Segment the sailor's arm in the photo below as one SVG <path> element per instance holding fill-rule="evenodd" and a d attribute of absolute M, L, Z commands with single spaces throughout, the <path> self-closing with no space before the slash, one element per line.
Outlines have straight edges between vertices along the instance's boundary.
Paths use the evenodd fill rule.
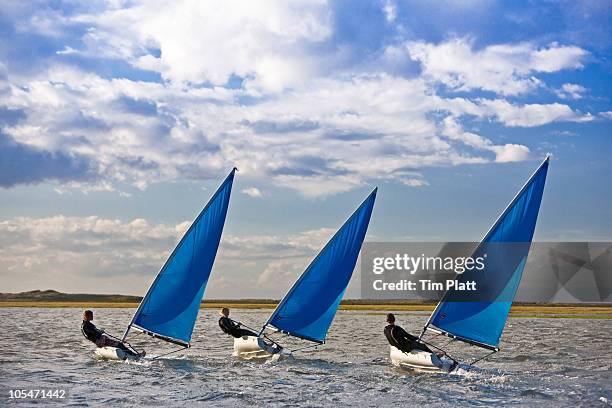
<path fill-rule="evenodd" d="M 235 329 L 239 327 L 233 320 L 227 317 L 223 317 L 222 316 L 221 321 L 223 325 L 227 330 L 231 330 Z"/>
<path fill-rule="evenodd" d="M 241 323 L 232 319 L 228 317 L 227 320 L 229 325 L 233 328 L 239 328 L 241 325 Z"/>
<path fill-rule="evenodd" d="M 401 327 L 399 326 L 395 326 L 394 329 L 394 337 L 397 339 L 401 338 L 409 340 L 411 336 Z"/>

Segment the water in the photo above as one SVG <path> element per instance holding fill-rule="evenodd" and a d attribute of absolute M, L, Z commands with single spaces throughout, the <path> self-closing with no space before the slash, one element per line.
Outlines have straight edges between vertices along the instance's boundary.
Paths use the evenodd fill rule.
<path fill-rule="evenodd" d="M 339 312 L 331 329 L 327 344 L 318 350 L 297 353 L 293 360 L 263 363 L 243 361 L 231 357 L 233 340 L 219 331 L 216 310 L 202 310 L 193 338 L 194 346 L 188 353 L 135 363 L 99 361 L 92 357 L 93 345 L 82 338 L 80 331 L 81 309 L 4 308 L 0 310 L 0 388 L 3 392 L 1 405 L 33 405 L 32 401 L 8 401 L 8 388 L 68 388 L 69 398 L 61 404 L 80 406 L 156 405 L 173 406 L 211 405 L 220 406 L 251 405 L 278 406 L 406 406 L 426 404 L 434 406 L 604 406 L 612 404 L 612 353 L 611 349 L 612 321 L 581 319 L 510 319 L 502 341 L 502 351 L 476 369 L 455 374 L 427 374 L 405 371 L 392 367 L 388 358 L 389 349 L 382 332 L 385 317 L 379 313 L 357 312 Z M 134 313 L 129 309 L 95 309 L 95 324 L 112 333 L 119 334 Z M 231 317 L 253 325 L 262 324 L 270 310 L 236 310 Z M 417 331 L 426 320 L 426 314 L 397 312 L 398 323 L 410 331 Z M 141 338 L 133 343 L 144 344 L 150 356 L 172 349 L 162 343 Z"/>

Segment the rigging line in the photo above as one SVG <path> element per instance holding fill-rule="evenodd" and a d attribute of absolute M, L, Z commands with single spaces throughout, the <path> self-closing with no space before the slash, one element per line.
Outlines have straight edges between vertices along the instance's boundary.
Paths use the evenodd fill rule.
<path fill-rule="evenodd" d="M 480 358 L 475 360 L 471 363 L 469 365 L 470 367 L 474 365 L 474 364 L 487 358 L 493 354 L 497 352 L 497 350 L 495 350 L 490 353 Z"/>
<path fill-rule="evenodd" d="M 132 337 L 126 338 L 125 343 L 127 343 L 129 339 L 130 340 L 131 340 L 143 334 L 145 332 L 141 331 L 136 334 L 131 336 Z"/>
<path fill-rule="evenodd" d="M 114 336 L 111 334 L 104 332 L 103 334 L 114 339 L 118 341 L 122 344 L 127 345 L 132 351 L 138 353 L 136 354 L 140 354 L 143 352 L 140 352 L 134 347 L 126 340 L 122 340 L 115 336 Z"/>
<path fill-rule="evenodd" d="M 241 327 L 243 327 L 254 332 L 255 333 L 257 333 L 257 330 L 241 322 L 236 321 L 232 319 L 229 319 L 233 322 L 237 324 Z"/>
<path fill-rule="evenodd" d="M 103 334 L 114 339 L 119 341 L 123 344 L 127 344 L 128 345 L 131 347 L 131 345 L 126 341 L 122 340 L 119 338 L 111 334 L 104 332 L 103 333 Z"/>
<path fill-rule="evenodd" d="M 457 340 L 455 338 L 451 338 L 451 340 L 447 342 L 447 343 L 442 346 L 445 347 L 449 345 L 455 341 Z"/>
<path fill-rule="evenodd" d="M 270 336 L 274 335 L 278 333 L 282 333 L 282 335 L 277 338 L 277 342 L 279 340 L 281 340 L 286 337 L 290 335 L 289 334 L 280 332 L 275 332 L 271 334 L 270 335 Z"/>
<path fill-rule="evenodd" d="M 107 336 L 117 340 L 122 340 L 120 339 L 117 337 L 116 337 L 109 333 L 103 331 L 103 334 Z"/>
<path fill-rule="evenodd" d="M 175 350 L 152 358 L 152 360 L 155 360 L 162 357 L 179 352 L 185 350 L 189 348 L 188 346 L 187 346 L 180 349 Z"/>
<path fill-rule="evenodd" d="M 259 335 L 263 337 L 279 347 L 284 348 L 278 342 L 269 337 L 264 333 Z M 284 336 L 280 338 L 282 339 Z"/>
<path fill-rule="evenodd" d="M 430 346 L 438 350 L 443 352 L 445 356 L 446 356 L 455 362 L 459 363 L 460 361 L 461 360 L 457 359 L 450 355 L 443 349 L 435 345 L 423 340 L 419 340 L 424 344 Z"/>
<path fill-rule="evenodd" d="M 318 344 L 313 344 L 293 350 L 289 350 L 292 352 L 290 353 L 293 353 L 304 350 L 310 348 L 316 348 L 320 345 Z"/>
<path fill-rule="evenodd" d="M 144 332 L 141 332 L 129 339 L 122 340 L 116 337 L 113 337 L 116 339 L 122 343 L 122 344 L 126 345 L 134 351 L 138 353 L 141 353 L 137 351 L 135 347 L 130 344 L 129 340 L 131 340 L 139 335 L 143 333 Z"/>

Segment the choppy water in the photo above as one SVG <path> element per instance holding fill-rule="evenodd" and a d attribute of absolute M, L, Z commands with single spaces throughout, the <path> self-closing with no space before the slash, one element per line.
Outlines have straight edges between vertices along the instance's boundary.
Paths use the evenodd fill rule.
<path fill-rule="evenodd" d="M 216 311 L 202 310 L 193 338 L 194 347 L 185 354 L 138 363 L 97 361 L 92 357 L 93 345 L 81 337 L 80 330 L 81 310 L 74 309 L 0 308 L 0 388 L 3 394 L 0 404 L 31 405 L 31 401 L 8 401 L 7 389 L 68 387 L 69 399 L 62 404 L 99 406 L 152 405 L 177 406 L 207 405 L 314 406 L 417 406 L 425 404 L 436 406 L 603 406 L 612 404 L 612 321 L 580 319 L 510 319 L 502 341 L 502 351 L 478 368 L 453 374 L 424 374 L 405 371 L 392 367 L 388 358 L 389 349 L 382 332 L 384 315 L 364 312 L 339 312 L 330 332 L 327 344 L 316 351 L 299 352 L 293 360 L 263 363 L 241 361 L 231 356 L 233 341 L 218 330 Z M 95 323 L 110 332 L 120 333 L 134 311 L 129 309 L 96 309 Z M 266 310 L 236 310 L 231 316 L 246 323 L 261 324 L 270 312 Z M 410 331 L 417 331 L 427 319 L 425 314 L 398 313 L 398 322 Z M 143 339 L 150 356 L 167 350 L 166 346 Z"/>

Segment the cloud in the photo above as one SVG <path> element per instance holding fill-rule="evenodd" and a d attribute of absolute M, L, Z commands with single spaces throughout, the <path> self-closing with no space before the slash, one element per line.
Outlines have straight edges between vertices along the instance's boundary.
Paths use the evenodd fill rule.
<path fill-rule="evenodd" d="M 577 100 L 582 98 L 584 93 L 586 92 L 586 88 L 580 85 L 576 84 L 568 83 L 564 83 L 561 88 L 555 91 L 558 96 L 563 99 L 572 99 Z"/>
<path fill-rule="evenodd" d="M 136 2 L 133 6 L 124 8 L 109 8 L 100 13 L 78 15 L 71 19 L 76 22 L 91 25 L 95 28 L 87 32 L 84 40 L 89 52 L 108 57 L 124 59 L 136 67 L 159 72 L 165 80 L 182 83 L 225 85 L 233 75 L 243 78 L 245 85 L 254 92 L 265 91 L 279 92 L 302 81 L 314 67 L 307 53 L 300 52 L 304 47 L 324 40 L 331 35 L 331 23 L 328 9 L 324 1 L 298 1 L 294 2 L 276 1 L 243 3 L 239 1 L 227 1 L 220 4 L 179 0 L 169 4 L 165 2 Z M 163 17 L 158 11 L 163 8 Z"/>
<path fill-rule="evenodd" d="M 490 45 L 480 50 L 474 50 L 473 42 L 465 38 L 457 38 L 437 44 L 420 41 L 413 41 L 402 44 L 411 58 L 421 64 L 423 75 L 433 81 L 441 83 L 453 91 L 469 91 L 479 89 L 503 95 L 519 95 L 533 90 L 541 85 L 541 80 L 532 75 L 539 73 L 549 73 L 567 69 L 583 68 L 583 61 L 589 52 L 575 46 L 563 46 L 555 43 L 539 48 L 530 43 Z"/>
<path fill-rule="evenodd" d="M 591 115 L 581 115 L 575 112 L 567 105 L 555 103 L 551 104 L 536 104 L 514 105 L 504 100 L 480 100 L 478 103 L 505 125 L 511 127 L 531 127 L 538 126 L 558 121 L 574 121 L 579 122 L 592 120 Z"/>
<path fill-rule="evenodd" d="M 83 181 L 94 181 L 97 177 L 95 163 L 85 156 L 68 154 L 61 152 L 53 152 L 22 144 L 5 135 L 0 130 L 0 187 L 9 188 L 21 184 L 39 183 L 48 180 L 53 180 L 62 182 Z"/>
<path fill-rule="evenodd" d="M 469 146 L 481 149 L 485 149 L 495 153 L 495 162 L 509 162 L 522 161 L 528 159 L 530 151 L 527 146 L 515 144 L 495 145 L 489 140 L 475 133 L 465 131 L 453 116 L 447 116 L 444 120 L 443 134 L 454 140 L 457 140 Z"/>
<path fill-rule="evenodd" d="M 396 6 L 393 1 L 389 0 L 383 0 L 381 1 L 382 5 L 382 9 L 384 13 L 386 21 L 389 23 L 391 23 L 395 22 L 397 15 L 397 10 Z"/>
<path fill-rule="evenodd" d="M 129 113 L 146 116 L 154 116 L 158 114 L 157 106 L 154 101 L 139 99 L 135 99 L 124 95 L 119 97 L 116 101 L 119 110 Z"/>
<path fill-rule="evenodd" d="M 245 120 L 240 123 L 249 126 L 255 133 L 281 133 L 302 132 L 306 132 L 318 129 L 320 125 L 316 122 L 307 120 L 289 120 L 282 122 L 278 122 L 263 120 L 252 122 Z"/>
<path fill-rule="evenodd" d="M 507 144 L 500 146 L 494 146 L 490 148 L 495 152 L 496 156 L 495 161 L 500 163 L 521 161 L 526 160 L 529 158 L 530 149 L 526 146 L 517 144 Z"/>
<path fill-rule="evenodd" d="M 582 114 L 571 109 L 568 105 L 556 103 L 550 104 L 540 104 L 536 103 L 528 104 L 513 104 L 504 99 L 493 99 L 477 98 L 473 100 L 462 98 L 450 98 L 439 102 L 446 108 L 456 116 L 466 115 L 470 115 L 482 118 L 493 119 L 508 127 L 534 127 L 560 121 L 583 122 L 594 120 L 591 114 Z"/>
<path fill-rule="evenodd" d="M 189 221 L 173 224 L 156 224 L 144 219 L 122 220 L 93 216 L 81 217 L 53 216 L 40 218 L 22 217 L 0 220 L 0 291 L 17 291 L 38 288 L 52 288 L 65 291 L 114 292 L 120 287 L 122 293 L 144 294 L 146 288 L 189 226 Z M 257 235 L 226 235 L 222 241 L 207 293 L 208 297 L 280 297 L 305 268 L 314 256 L 333 235 L 334 229 L 322 228 L 283 236 Z M 235 291 L 234 282 L 238 282 L 251 290 Z"/>
<path fill-rule="evenodd" d="M 286 287 L 287 291 L 303 271 L 295 261 L 283 260 L 279 260 L 270 262 L 257 278 L 257 284 L 263 286 Z"/>
<path fill-rule="evenodd" d="M 248 196 L 254 198 L 258 198 L 263 196 L 262 192 L 257 188 L 255 187 L 251 187 L 249 188 L 243 189 L 242 192 L 243 193 Z"/>
<path fill-rule="evenodd" d="M 175 87 L 171 84 L 139 82 L 126 79 L 106 79 L 61 65 L 37 77 L 26 80 L 24 88 L 13 88 L 8 100 L 14 106 L 28 106 L 28 118 L 4 130 L 16 141 L 39 149 L 65 152 L 69 155 L 88 157 L 98 165 L 106 183 L 126 182 L 144 190 L 149 184 L 180 179 L 216 179 L 230 167 L 237 165 L 248 179 L 269 182 L 296 190 L 308 197 L 318 197 L 350 190 L 379 179 L 406 179 L 400 173 L 405 167 L 420 168 L 439 165 L 487 162 L 485 158 L 462 150 L 461 146 L 448 144 L 439 135 L 435 117 L 429 112 L 453 109 L 446 101 L 430 94 L 426 83 L 419 79 L 406 79 L 383 75 L 358 76 L 345 79 L 323 79 L 311 81 L 307 87 L 245 106 L 236 102 L 245 91 L 240 89 L 196 88 Z"/>
<path fill-rule="evenodd" d="M 406 179 L 401 181 L 402 183 L 403 184 L 412 187 L 419 187 L 428 185 L 430 184 L 426 181 L 421 179 L 410 178 L 412 179 Z"/>
<path fill-rule="evenodd" d="M 247 5 L 232 1 L 217 6 L 180 0 L 165 8 L 164 17 L 159 17 L 159 2 L 135 2 L 117 5 L 97 3 L 59 12 L 23 6 L 15 16 L 14 25 L 51 41 L 44 65 L 40 63 L 25 72 L 0 66 L 0 86 L 7 111 L 0 111 L 3 132 L 18 144 L 93 163 L 98 179 L 80 179 L 78 188 L 91 188 L 87 182 L 111 191 L 118 182 L 145 189 L 151 184 L 188 180 L 217 179 L 235 165 L 248 182 L 263 187 L 268 183 L 295 190 L 308 198 L 325 197 L 384 180 L 413 185 L 428 182 L 422 170 L 438 166 L 490 163 L 494 154 L 497 161 L 520 160 L 529 148 L 508 140 L 500 144 L 494 132 L 472 136 L 463 130 L 460 138 L 444 134 L 444 118 L 450 115 L 460 127 L 465 120 L 488 121 L 508 127 L 532 127 L 560 121 L 586 121 L 594 119 L 565 104 L 523 102 L 518 98 L 506 99 L 504 95 L 521 95 L 543 83 L 538 74 L 581 68 L 588 53 L 575 46 L 552 43 L 544 47 L 526 42 L 491 45 L 477 50 L 470 39 L 460 38 L 438 43 L 402 40 L 407 34 L 399 29 L 404 12 L 400 4 L 386 0 L 372 5 L 385 29 L 399 28 L 392 38 L 385 37 L 361 61 L 354 61 L 346 39 L 334 6 L 323 2 L 267 2 Z M 487 99 L 481 93 L 456 98 L 439 91 L 440 82 L 452 90 L 489 91 L 497 94 Z M 422 66 L 422 72 L 408 72 L 388 63 L 389 55 Z M 69 176 L 44 178 L 35 175 L 32 182 L 54 180 L 56 184 L 75 185 Z"/>
<path fill-rule="evenodd" d="M 13 126 L 27 117 L 23 109 L 12 109 L 4 106 L 0 106 L 0 125 Z"/>

